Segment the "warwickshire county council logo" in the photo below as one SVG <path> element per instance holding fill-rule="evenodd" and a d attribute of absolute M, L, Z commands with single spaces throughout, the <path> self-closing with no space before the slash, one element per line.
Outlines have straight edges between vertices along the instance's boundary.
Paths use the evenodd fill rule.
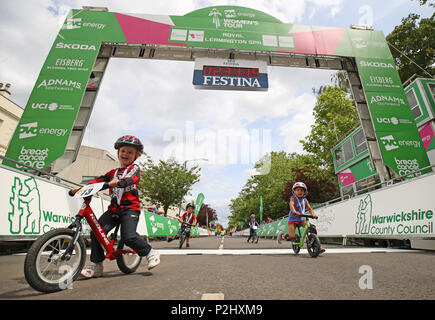
<path fill-rule="evenodd" d="M 40 234 L 40 228 L 41 213 L 40 206 L 40 194 L 35 179 L 32 177 L 23 181 L 19 178 L 15 176 L 14 183 L 11 189 L 11 196 L 9 199 L 10 210 L 8 213 L 8 218 L 10 225 L 10 234 L 18 234 L 22 232 L 25 234 Z"/>
<path fill-rule="evenodd" d="M 369 194 L 363 199 L 361 199 L 359 204 L 356 222 L 355 225 L 355 234 L 369 234 L 370 226 L 371 222 L 372 208 L 372 203 L 370 194 Z"/>

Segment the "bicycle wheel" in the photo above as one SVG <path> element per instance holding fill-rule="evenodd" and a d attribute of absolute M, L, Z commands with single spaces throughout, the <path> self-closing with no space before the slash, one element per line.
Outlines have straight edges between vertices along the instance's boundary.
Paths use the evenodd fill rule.
<path fill-rule="evenodd" d="M 136 253 L 126 253 L 118 256 L 116 260 L 117 262 L 118 267 L 123 273 L 128 274 L 135 272 L 141 263 L 142 257 L 140 256 Z M 120 240 L 117 247 L 117 250 L 126 250 L 131 249 L 121 240 Z"/>
<path fill-rule="evenodd" d="M 185 234 L 181 234 L 180 238 L 179 239 L 179 248 L 181 249 L 186 237 L 186 236 Z"/>
<path fill-rule="evenodd" d="M 316 258 L 320 253 L 320 242 L 316 234 L 309 233 L 307 237 L 307 250 L 311 257 Z"/>
<path fill-rule="evenodd" d="M 77 279 L 85 263 L 86 257 L 86 248 L 83 238 L 79 237 L 77 242 L 74 247 L 72 253 L 63 260 L 61 258 L 69 244 L 73 239 L 75 232 L 74 230 L 62 228 L 60 229 L 54 229 L 39 237 L 32 245 L 27 253 L 24 264 L 24 272 L 25 278 L 31 287 L 38 291 L 46 293 L 50 293 L 70 288 L 73 281 Z"/>
<path fill-rule="evenodd" d="M 298 245 L 292 242 L 292 248 L 295 254 L 298 254 L 300 251 L 301 247 Z"/>

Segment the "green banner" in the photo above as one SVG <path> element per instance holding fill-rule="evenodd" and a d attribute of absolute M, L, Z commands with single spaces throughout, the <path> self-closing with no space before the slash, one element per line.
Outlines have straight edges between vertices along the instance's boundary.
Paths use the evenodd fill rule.
<path fill-rule="evenodd" d="M 180 228 L 181 224 L 179 221 L 175 220 L 162 216 L 154 214 L 150 212 L 144 211 L 144 215 L 146 222 L 148 236 L 175 236 Z M 199 231 L 197 226 L 191 228 L 191 236 L 199 236 Z"/>
<path fill-rule="evenodd" d="M 430 165 L 428 157 L 416 125 L 400 80 L 398 73 L 387 44 L 384 38 L 365 32 L 352 31 L 353 39 L 353 48 L 358 69 L 380 148 L 385 165 L 399 175 L 403 175 Z M 428 169 L 424 173 L 432 171 Z M 410 175 L 409 178 L 416 176 Z"/>
<path fill-rule="evenodd" d="M 48 55 L 29 98 L 22 116 L 6 153 L 6 157 L 13 159 L 37 169 L 42 169 L 63 155 L 83 98 L 102 41 L 107 40 L 125 42 L 126 40 L 113 13 L 94 12 L 83 10 L 72 10 L 66 19 Z M 18 165 L 6 161 L 2 163 L 13 167 L 22 168 Z"/>

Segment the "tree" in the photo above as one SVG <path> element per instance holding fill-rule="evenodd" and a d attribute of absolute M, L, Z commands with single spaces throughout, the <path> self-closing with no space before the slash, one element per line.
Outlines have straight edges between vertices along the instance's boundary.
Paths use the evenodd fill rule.
<path fill-rule="evenodd" d="M 420 19 L 420 15 L 411 13 L 406 18 L 402 18 L 402 23 L 393 30 L 386 38 L 389 45 L 402 82 L 404 82 L 415 74 L 425 77 L 433 77 L 435 74 L 435 39 L 434 35 L 435 25 L 435 12 L 430 18 Z"/>
<path fill-rule="evenodd" d="M 313 155 L 300 155 L 295 153 L 287 154 L 283 151 L 280 152 L 272 152 L 264 158 L 270 158 L 270 173 L 262 175 L 255 175 L 250 178 L 239 193 L 237 197 L 231 200 L 230 208 L 231 212 L 229 219 L 229 226 L 241 225 L 241 221 L 245 226 L 249 218 L 249 214 L 252 210 L 256 215 L 258 221 L 259 217 L 259 197 L 263 196 L 263 217 L 270 216 L 273 220 L 288 215 L 288 200 L 282 197 L 290 182 L 291 186 L 295 181 L 305 181 L 309 184 L 313 184 L 313 191 L 318 186 L 316 193 L 331 197 L 324 200 L 327 201 L 337 195 L 329 189 L 338 190 L 337 180 L 334 174 L 330 174 L 328 171 L 321 167 Z M 262 165 L 263 159 L 255 164 L 256 168 Z M 303 178 L 299 173 L 299 171 L 304 173 Z"/>
<path fill-rule="evenodd" d="M 208 218 L 209 225 L 211 221 L 215 221 L 218 220 L 218 217 L 215 209 L 211 208 L 208 204 L 202 204 L 197 216 L 198 225 L 208 227 L 207 224 L 207 216 Z"/>
<path fill-rule="evenodd" d="M 293 168 L 292 171 L 294 174 L 294 181 L 287 182 L 283 192 L 282 198 L 288 203 L 293 192 L 292 189 L 293 184 L 298 181 L 303 181 L 307 186 L 308 190 L 308 194 L 307 198 L 310 203 L 322 203 L 337 197 L 339 196 L 338 187 L 336 179 L 332 180 L 326 175 L 322 177 L 314 177 L 311 170 L 309 169 Z M 314 175 L 317 176 L 318 172 Z"/>
<path fill-rule="evenodd" d="M 327 86 L 323 93 L 318 96 L 316 104 L 313 111 L 315 122 L 311 127 L 311 133 L 301 141 L 304 150 L 314 156 L 321 166 L 329 170 L 332 175 L 334 173 L 333 166 L 333 160 L 331 152 L 331 148 L 335 146 L 341 139 L 360 123 L 356 108 L 353 101 L 348 94 L 337 86 Z"/>
<path fill-rule="evenodd" d="M 194 184 L 199 181 L 200 173 L 200 168 L 195 166 L 188 170 L 184 165 L 179 163 L 173 159 L 166 161 L 161 160 L 156 164 L 148 157 L 145 163 L 141 163 L 141 179 L 139 183 L 139 190 L 142 197 L 147 201 L 161 204 L 163 208 L 165 217 L 170 206 L 179 206 L 183 199 L 191 189 Z"/>

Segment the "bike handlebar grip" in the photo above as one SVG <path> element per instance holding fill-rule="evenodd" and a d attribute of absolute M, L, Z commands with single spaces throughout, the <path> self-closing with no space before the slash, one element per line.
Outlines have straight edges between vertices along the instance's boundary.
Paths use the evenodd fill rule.
<path fill-rule="evenodd" d="M 74 197 L 74 192 L 73 194 L 72 190 L 69 190 L 68 195 L 72 197 L 73 195 Z"/>

